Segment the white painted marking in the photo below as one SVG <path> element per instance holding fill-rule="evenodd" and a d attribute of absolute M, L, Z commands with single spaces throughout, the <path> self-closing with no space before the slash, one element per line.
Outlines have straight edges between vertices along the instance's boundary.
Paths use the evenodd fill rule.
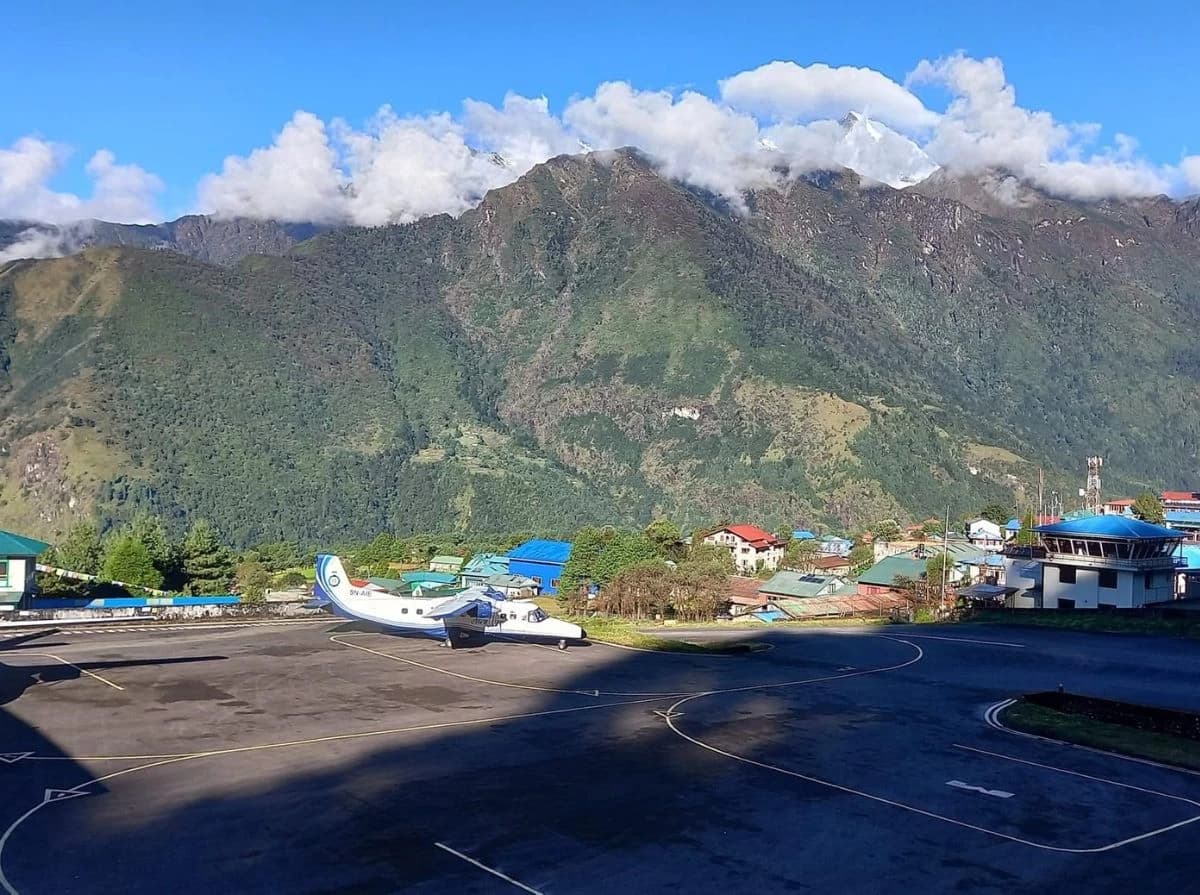
<path fill-rule="evenodd" d="M 1199 777 L 1200 771 L 1110 751 L 1089 746 L 1034 734 L 1008 727 L 999 720 L 999 714 L 1018 700 L 1006 699 L 994 704 L 987 709 L 984 716 L 986 723 L 992 728 L 1014 736 L 1090 752 L 1126 761 Z"/>
<path fill-rule="evenodd" d="M 653 713 L 658 716 L 668 721 L 676 717 L 683 715 L 685 713 L 679 712 L 675 712 L 655 710 Z"/>
<path fill-rule="evenodd" d="M 912 634 L 905 632 L 902 636 L 907 638 L 922 639 L 930 639 L 942 641 L 1006 647 L 1013 648 L 1025 648 L 1026 644 L 965 638 L 949 637 L 945 636 Z"/>
<path fill-rule="evenodd" d="M 1129 838 L 1097 847 L 1077 848 L 1050 845 L 1025 839 L 930 811 L 881 796 L 726 751 L 689 735 L 676 727 L 673 718 L 668 717 L 667 723 L 672 731 L 682 738 L 701 748 L 732 760 L 802 780 L 963 828 L 1030 847 L 1052 852 L 1075 854 L 1092 854 L 1110 851 L 1141 840 L 1150 838 L 1200 821 L 1200 814 L 1169 825 Z M 924 655 L 920 647 L 899 637 L 886 637 L 917 649 L 917 657 L 896 665 L 856 672 L 844 675 L 755 687 L 747 687 L 693 694 L 679 699 L 666 710 L 671 713 L 683 704 L 692 700 L 723 693 L 796 685 L 814 682 L 882 673 L 900 669 L 920 661 Z M 1200 808 L 1200 802 L 1180 796 L 1140 788 L 1043 765 L 1053 770 L 1132 789 L 1178 801 Z M 959 747 L 987 754 L 992 753 L 955 744 Z M 1007 756 L 997 756 L 1016 761 L 1023 761 Z"/>
<path fill-rule="evenodd" d="M 425 664 L 340 639 L 343 635 L 335 634 L 330 636 L 330 641 L 352 648 L 415 667 L 473 682 L 538 692 L 572 694 L 593 697 L 605 696 L 666 698 L 686 695 L 686 693 L 630 692 L 591 690 L 572 690 L 546 687 L 480 678 L 438 667 Z"/>
<path fill-rule="evenodd" d="M 70 790 L 47 788 L 44 793 L 43 804 L 62 801 L 78 797 L 89 795 L 89 793 L 85 791 Z"/>
<path fill-rule="evenodd" d="M 540 891 L 528 886 L 496 869 L 490 867 L 469 856 L 462 853 L 441 842 L 435 842 L 436 846 L 470 864 L 494 876 L 507 882 L 515 887 L 532 895 L 544 895 Z"/>
<path fill-rule="evenodd" d="M 31 656 L 48 657 L 56 660 L 63 664 L 68 666 L 83 674 L 95 679 L 108 686 L 122 692 L 124 688 L 101 676 L 85 669 L 55 654 L 45 653 L 22 652 L 20 656 Z"/>
<path fill-rule="evenodd" d="M 17 752 L 0 754 L 0 761 L 1 761 L 7 764 L 12 764 L 35 754 L 31 751 L 25 751 L 23 752 Z"/>
<path fill-rule="evenodd" d="M 947 781 L 946 785 L 952 787 L 975 792 L 994 797 L 1004 799 L 1012 798 L 1014 793 L 998 790 L 991 790 L 984 787 L 973 785 L 957 780 Z"/>

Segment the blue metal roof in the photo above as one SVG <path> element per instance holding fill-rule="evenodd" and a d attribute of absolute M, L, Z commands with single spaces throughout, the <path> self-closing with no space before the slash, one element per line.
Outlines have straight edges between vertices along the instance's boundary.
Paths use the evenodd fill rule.
<path fill-rule="evenodd" d="M 1017 518 L 1011 518 L 1006 524 L 1006 530 L 1016 532 L 1020 530 L 1021 524 Z"/>
<path fill-rule="evenodd" d="M 1200 523 L 1200 510 L 1167 510 L 1164 514 L 1166 522 L 1191 522 Z"/>
<path fill-rule="evenodd" d="M 569 557 L 572 549 L 572 543 L 564 541 L 534 539 L 524 543 L 509 551 L 507 555 L 511 559 L 519 559 L 552 563 L 565 563 Z"/>
<path fill-rule="evenodd" d="M 1189 571 L 1200 571 L 1200 545 L 1181 544 L 1179 549 L 1177 549 L 1173 555 L 1178 560 L 1182 560 L 1180 567 Z"/>
<path fill-rule="evenodd" d="M 815 536 L 813 532 L 809 530 L 793 530 L 792 535 L 793 539 L 800 540 L 804 540 L 815 539 Z"/>
<path fill-rule="evenodd" d="M 1061 536 L 1086 536 L 1131 539 L 1135 540 L 1146 539 L 1181 538 L 1184 534 L 1177 530 L 1149 523 L 1135 518 L 1113 515 L 1097 515 L 1038 527 L 1036 531 L 1042 535 Z"/>

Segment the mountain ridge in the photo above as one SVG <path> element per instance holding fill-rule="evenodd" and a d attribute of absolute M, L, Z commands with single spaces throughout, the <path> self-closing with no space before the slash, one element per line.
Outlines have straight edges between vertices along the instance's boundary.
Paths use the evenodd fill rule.
<path fill-rule="evenodd" d="M 1115 487 L 1185 482 L 1195 471 L 1200 354 L 1187 336 L 1200 319 L 1200 280 L 1189 204 L 1158 200 L 1090 205 L 1046 199 L 1010 210 L 983 191 L 979 209 L 941 194 L 946 177 L 900 191 L 868 185 L 852 171 L 795 180 L 747 195 L 744 215 L 660 176 L 641 154 L 622 152 L 553 158 L 456 219 L 444 215 L 401 226 L 330 229 L 277 254 L 250 254 L 224 268 L 169 251 L 94 247 L 74 257 L 0 267 L 0 401 L 7 414 L 0 440 L 7 484 L 0 494 L 0 522 L 51 534 L 84 512 L 115 520 L 148 507 L 178 526 L 206 514 L 236 543 L 285 537 L 310 542 L 443 527 L 568 531 L 585 522 L 635 523 L 664 512 L 696 525 L 735 516 L 770 525 L 806 521 L 853 529 L 889 515 L 921 517 L 991 501 L 1014 502 L 1043 466 L 1053 487 L 1073 494 L 1076 462 L 1103 452 Z M 1180 408 L 1164 420 L 1155 407 Z"/>

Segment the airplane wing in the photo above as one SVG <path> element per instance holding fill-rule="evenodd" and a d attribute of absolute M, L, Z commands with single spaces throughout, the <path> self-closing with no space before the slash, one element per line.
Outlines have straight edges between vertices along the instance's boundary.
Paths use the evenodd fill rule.
<path fill-rule="evenodd" d="M 493 612 L 493 606 L 491 602 L 470 591 L 466 591 L 458 596 L 450 598 L 439 603 L 426 612 L 426 618 L 443 619 L 456 618 L 466 616 L 482 619 L 491 619 Z"/>

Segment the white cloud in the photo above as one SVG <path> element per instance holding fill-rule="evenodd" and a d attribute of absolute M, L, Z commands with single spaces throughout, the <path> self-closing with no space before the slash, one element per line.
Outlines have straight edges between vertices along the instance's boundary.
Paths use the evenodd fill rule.
<path fill-rule="evenodd" d="M 1181 172 L 1186 188 L 1193 191 L 1200 191 L 1200 155 L 1193 155 L 1184 158 L 1181 162 L 1180 167 Z"/>
<path fill-rule="evenodd" d="M 625 82 L 602 83 L 593 97 L 574 100 L 564 112 L 564 121 L 588 143 L 601 148 L 637 147 L 655 161 L 665 175 L 703 188 L 738 203 L 744 190 L 768 185 L 778 178 L 772 170 L 773 157 L 759 145 L 759 125 L 753 117 L 733 111 L 696 92 L 688 91 L 677 97 L 667 91 L 638 91 Z"/>
<path fill-rule="evenodd" d="M 225 159 L 222 173 L 207 175 L 199 184 L 199 200 L 202 208 L 230 217 L 276 218 L 289 221 L 335 222 L 346 219 L 344 180 L 338 168 L 337 154 L 330 143 L 324 122 L 312 113 L 297 111 L 269 147 L 256 149 L 247 157 L 230 156 Z"/>
<path fill-rule="evenodd" d="M 992 169 L 1007 170 L 1053 193 L 1084 200 L 1157 194 L 1171 189 L 1172 171 L 1135 158 L 1137 142 L 1126 134 L 1116 134 L 1113 146 L 1089 153 L 1088 147 L 1100 134 L 1099 124 L 1064 124 L 1045 111 L 1032 111 L 1017 105 L 1015 88 L 1007 82 L 1002 62 L 996 58 L 974 59 L 960 53 L 936 61 L 922 60 L 909 75 L 907 84 L 934 83 L 947 89 L 953 96 L 924 150 L 939 163 L 954 171 L 977 172 Z"/>
<path fill-rule="evenodd" d="M 164 188 L 161 180 L 136 165 L 118 164 L 113 153 L 105 149 L 95 152 L 84 169 L 93 183 L 92 196 L 85 197 L 52 189 L 49 182 L 63 169 L 70 154 L 68 148 L 34 137 L 19 138 L 10 148 L 0 148 L 0 218 L 32 220 L 59 223 L 95 218 L 133 223 L 144 223 L 159 219 L 155 196 Z"/>
<path fill-rule="evenodd" d="M 202 178 L 197 191 L 199 209 L 219 215 L 367 225 L 410 221 L 438 213 L 459 214 L 477 203 L 488 190 L 505 185 L 552 156 L 594 148 L 600 151 L 635 145 L 667 176 L 719 195 L 737 209 L 745 192 L 814 170 L 850 167 L 869 178 L 897 186 L 914 182 L 933 168 L 926 155 L 952 172 L 981 173 L 1003 181 L 1006 172 L 1047 191 L 1084 199 L 1200 190 L 1200 157 L 1191 156 L 1170 167 L 1143 158 L 1133 137 L 1117 133 L 1108 145 L 1099 142 L 1099 125 L 1062 123 L 1048 112 L 1023 108 L 998 59 L 974 59 L 960 54 L 919 62 L 902 85 L 869 68 L 775 61 L 721 80 L 716 98 L 697 91 L 640 90 L 626 82 L 602 83 L 592 95 L 574 98 L 556 115 L 546 98 L 508 94 L 498 106 L 468 98 L 459 112 L 402 117 L 386 106 L 362 127 L 298 110 L 266 146 L 226 158 L 220 171 Z M 70 154 L 64 146 L 26 136 L 0 152 L 0 217 L 62 222 L 94 217 L 127 221 L 156 220 L 155 198 L 162 182 L 136 165 L 119 164 L 107 149 L 95 153 L 85 167 L 94 187 L 87 197 L 49 188 Z M 909 87 L 922 84 L 940 85 L 951 95 L 943 112 L 928 108 Z M 846 129 L 838 122 L 848 111 L 863 111 L 909 136 L 867 124 Z"/>
<path fill-rule="evenodd" d="M 721 97 L 728 105 L 781 121 L 826 118 L 840 119 L 848 110 L 864 112 L 874 119 L 903 130 L 920 130 L 933 126 L 938 120 L 937 114 L 926 108 L 918 97 L 904 87 L 876 70 L 851 66 L 833 67 L 819 62 L 805 67 L 789 61 L 775 61 L 754 69 L 737 74 L 720 82 Z"/>

